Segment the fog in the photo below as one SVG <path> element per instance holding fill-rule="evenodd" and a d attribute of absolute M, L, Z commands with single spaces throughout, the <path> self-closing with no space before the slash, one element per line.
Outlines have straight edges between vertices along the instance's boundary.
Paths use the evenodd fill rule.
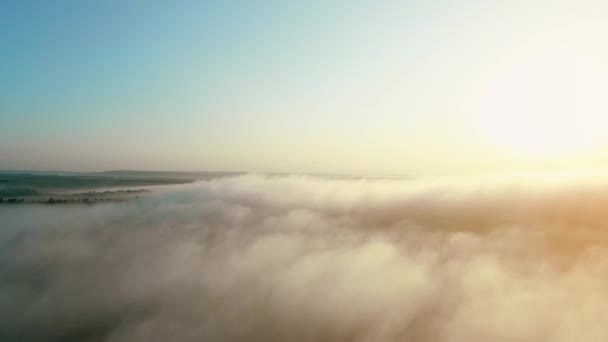
<path fill-rule="evenodd" d="M 436 341 L 465 342 L 498 341 L 599 341 L 608 339 L 608 291 L 604 290 L 608 274 L 608 187 L 600 184 L 552 184 L 534 187 L 529 184 L 460 185 L 412 180 L 327 179 L 318 177 L 245 175 L 170 187 L 135 201 L 94 205 L 29 205 L 0 207 L 0 341 Z"/>

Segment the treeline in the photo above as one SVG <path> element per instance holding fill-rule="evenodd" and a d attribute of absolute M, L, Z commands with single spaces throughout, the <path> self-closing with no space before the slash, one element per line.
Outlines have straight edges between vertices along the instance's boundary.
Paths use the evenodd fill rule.
<path fill-rule="evenodd" d="M 62 199 L 58 199 L 51 197 L 48 200 L 44 201 L 37 201 L 36 203 L 58 204 L 67 203 L 88 203 L 109 202 L 113 202 L 117 201 L 116 199 L 108 198 L 86 198 L 88 197 L 80 198 Z"/>
<path fill-rule="evenodd" d="M 4 204 L 5 203 L 10 204 L 19 203 L 23 203 L 25 200 L 22 198 L 8 198 L 5 200 L 4 198 L 0 198 L 0 204 Z"/>
<path fill-rule="evenodd" d="M 101 198 L 72 198 L 68 199 L 56 198 L 51 197 L 46 200 L 30 200 L 26 202 L 24 198 L 0 198 L 0 204 L 12 204 L 27 203 L 50 204 L 56 204 L 79 203 L 92 204 L 96 203 L 109 202 L 115 202 L 124 201 L 128 199 Z M 139 199 L 139 196 L 135 197 Z"/>

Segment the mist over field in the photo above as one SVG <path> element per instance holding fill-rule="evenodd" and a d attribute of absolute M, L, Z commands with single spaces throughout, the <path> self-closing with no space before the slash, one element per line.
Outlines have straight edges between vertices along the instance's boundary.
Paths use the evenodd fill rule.
<path fill-rule="evenodd" d="M 0 341 L 415 341 L 419 342 L 534 341 L 599 341 L 607 339 L 608 292 L 605 285 L 608 278 L 607 187 L 559 184 L 534 187 L 516 185 L 472 187 L 411 180 L 334 179 L 306 176 L 243 175 L 174 186 L 136 201 L 85 206 L 57 206 L 29 205 L 0 208 Z"/>

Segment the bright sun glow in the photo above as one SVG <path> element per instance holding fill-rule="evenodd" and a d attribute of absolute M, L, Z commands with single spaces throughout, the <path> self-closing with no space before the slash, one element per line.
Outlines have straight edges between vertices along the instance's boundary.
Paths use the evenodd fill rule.
<path fill-rule="evenodd" d="M 483 100 L 481 115 L 481 130 L 487 141 L 508 152 L 533 156 L 556 157 L 583 153 L 597 147 L 605 134 L 608 113 L 604 91 L 608 80 L 608 73 L 605 65 L 591 54 L 574 54 L 565 49 L 545 48 L 540 51 L 536 50 L 510 59 L 490 81 Z"/>

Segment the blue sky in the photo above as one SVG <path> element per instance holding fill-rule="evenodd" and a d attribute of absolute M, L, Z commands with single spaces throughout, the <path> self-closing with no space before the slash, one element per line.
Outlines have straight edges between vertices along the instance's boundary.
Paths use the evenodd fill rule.
<path fill-rule="evenodd" d="M 458 172 L 538 159 L 538 155 L 528 155 L 508 146 L 526 120 L 522 115 L 502 126 L 511 130 L 500 142 L 486 135 L 502 135 L 484 123 L 506 113 L 485 113 L 486 93 L 516 66 L 548 58 L 563 50 L 562 40 L 573 42 L 592 37 L 578 49 L 591 56 L 598 56 L 596 35 L 603 30 L 601 3 L 531 2 L 373 1 L 11 1 L 0 1 L 0 168 L 92 170 L 114 169 L 207 170 L 374 173 Z M 570 59 L 558 63 L 550 71 L 572 67 Z M 561 154 L 557 161 L 545 158 L 548 166 L 567 159 Z M 588 152 L 579 149 L 573 160 Z M 512 82 L 528 83 L 521 77 Z M 510 100 L 502 95 L 497 102 Z"/>

